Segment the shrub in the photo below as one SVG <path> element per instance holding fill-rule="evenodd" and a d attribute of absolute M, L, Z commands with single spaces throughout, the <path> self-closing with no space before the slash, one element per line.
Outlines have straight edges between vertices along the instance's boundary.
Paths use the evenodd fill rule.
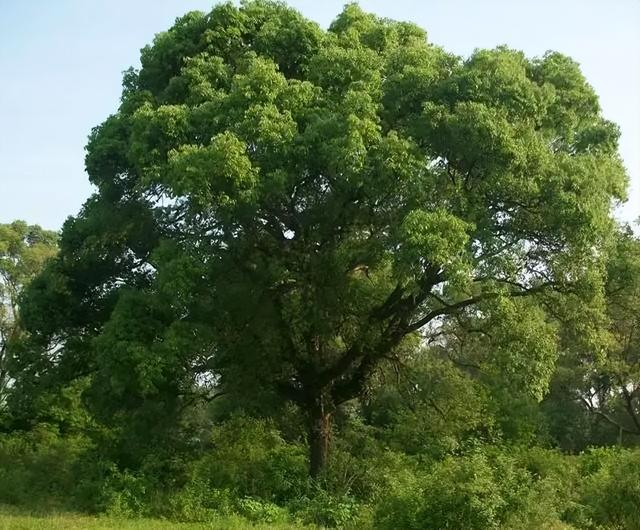
<path fill-rule="evenodd" d="M 76 463 L 90 447 L 88 440 L 78 436 L 62 438 L 54 428 L 46 425 L 41 425 L 27 433 L 18 432 L 0 436 L 0 503 L 21 506 L 37 506 L 41 509 L 48 507 L 66 507 L 69 502 L 68 494 L 77 483 Z"/>
<path fill-rule="evenodd" d="M 320 488 L 316 488 L 312 495 L 306 496 L 290 504 L 290 508 L 296 516 L 305 523 L 334 528 L 343 528 L 354 523 L 360 516 L 360 508 L 354 498 L 345 495 L 341 496 L 334 496 L 325 490 Z"/>
<path fill-rule="evenodd" d="M 190 521 L 207 521 L 219 516 L 237 514 L 255 522 L 272 523 L 287 520 L 288 512 L 281 506 L 308 491 L 309 485 L 305 452 L 302 446 L 286 442 L 270 422 L 254 419 L 244 416 L 236 416 L 224 423 L 215 426 L 209 444 L 208 453 L 187 465 L 187 479 L 178 491 L 168 491 L 165 506 L 158 509 L 160 513 L 175 520 Z"/>
<path fill-rule="evenodd" d="M 308 488 L 308 476 L 306 454 L 306 449 L 301 445 L 285 442 L 271 423 L 242 416 L 238 416 L 214 428 L 211 440 L 211 448 L 207 454 L 192 465 L 190 478 L 206 482 L 211 488 L 225 488 L 230 490 L 239 498 L 249 497 L 277 503 L 281 503 L 298 496 Z"/>
<path fill-rule="evenodd" d="M 372 428 L 352 420 L 350 425 L 342 430 L 339 437 L 335 437 L 327 468 L 319 482 L 323 489 L 331 492 L 335 496 L 351 496 L 360 502 L 369 503 L 387 494 L 398 476 L 407 471 L 412 472 L 415 467 L 415 460 L 405 454 L 388 448 L 375 438 Z"/>
<path fill-rule="evenodd" d="M 192 522 L 208 521 L 221 515 L 225 516 L 234 513 L 234 498 L 228 489 L 212 489 L 207 482 L 199 479 L 194 479 L 178 492 L 169 495 L 165 515 L 174 520 Z"/>
<path fill-rule="evenodd" d="M 128 471 L 120 471 L 113 465 L 110 470 L 109 476 L 102 485 L 100 496 L 103 511 L 109 515 L 119 517 L 140 517 L 150 515 L 150 505 L 149 498 L 151 489 L 147 480 L 144 476 L 132 473 Z"/>
<path fill-rule="evenodd" d="M 488 529 L 497 527 L 501 510 L 506 503 L 494 478 L 493 471 L 484 455 L 479 454 L 468 457 L 448 458 L 439 463 L 413 487 L 403 490 L 399 496 L 387 503 L 383 503 L 378 512 L 378 522 L 382 528 L 395 528 L 402 526 L 408 529 L 442 528 Z"/>
<path fill-rule="evenodd" d="M 239 514 L 253 522 L 273 523 L 280 522 L 285 522 L 288 518 L 288 514 L 287 510 L 272 503 L 257 499 L 249 498 L 245 498 L 237 500 L 236 509 Z"/>
<path fill-rule="evenodd" d="M 449 457 L 412 476 L 405 476 L 386 498 L 381 499 L 375 514 L 376 524 L 381 528 L 405 528 L 409 529 L 442 528 L 486 529 L 499 528 L 519 530 L 544 528 L 559 523 L 569 504 L 571 481 L 563 482 L 561 475 L 562 466 L 558 466 L 556 455 L 551 452 L 551 456 L 541 453 L 530 457 L 525 450 L 520 454 L 515 450 L 508 451 L 485 447 L 482 452 L 478 451 L 465 456 Z M 537 464 L 538 472 L 531 471 Z M 545 457 L 552 461 L 546 462 Z"/>
<path fill-rule="evenodd" d="M 586 473 L 583 479 L 581 490 L 581 503 L 584 508 L 585 519 L 606 528 L 619 529 L 640 528 L 640 480 L 640 450 L 628 450 L 611 448 L 594 450 L 583 457 L 583 467 Z"/>

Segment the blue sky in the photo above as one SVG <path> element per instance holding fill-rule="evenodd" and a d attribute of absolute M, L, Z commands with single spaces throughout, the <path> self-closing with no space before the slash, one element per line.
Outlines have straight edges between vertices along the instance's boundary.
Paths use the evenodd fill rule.
<path fill-rule="evenodd" d="M 214 2 L 207 0 L 0 0 L 0 223 L 19 218 L 57 230 L 67 216 L 75 214 L 92 191 L 84 170 L 84 146 L 90 130 L 117 109 L 122 71 L 132 65 L 137 67 L 140 48 L 151 41 L 155 33 L 169 28 L 175 18 L 192 9 L 209 11 Z M 465 57 L 476 48 L 490 48 L 502 44 L 525 51 L 528 56 L 538 56 L 551 48 L 575 57 L 600 97 L 604 115 L 622 126 L 621 153 L 632 180 L 629 202 L 617 213 L 621 219 L 632 222 L 640 217 L 640 0 L 392 0 L 361 0 L 360 5 L 368 11 L 396 19 L 413 21 L 428 30 L 429 40 Z M 325 28 L 342 8 L 343 0 L 293 0 L 288 3 Z"/>

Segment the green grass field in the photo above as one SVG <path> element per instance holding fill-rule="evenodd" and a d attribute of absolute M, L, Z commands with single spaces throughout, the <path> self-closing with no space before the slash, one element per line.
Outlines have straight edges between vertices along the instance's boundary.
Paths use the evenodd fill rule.
<path fill-rule="evenodd" d="M 310 527 L 287 525 L 252 525 L 245 520 L 236 517 L 222 518 L 214 522 L 204 523 L 178 523 L 160 520 L 146 519 L 133 520 L 129 519 L 111 518 L 103 516 L 97 517 L 76 514 L 34 515 L 25 514 L 9 508 L 1 508 L 0 513 L 0 530 L 151 530 L 242 530 L 246 529 L 259 530 L 299 530 Z"/>

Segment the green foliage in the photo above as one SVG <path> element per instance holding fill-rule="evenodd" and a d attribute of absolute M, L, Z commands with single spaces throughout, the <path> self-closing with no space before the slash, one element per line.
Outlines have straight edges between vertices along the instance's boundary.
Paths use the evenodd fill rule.
<path fill-rule="evenodd" d="M 390 496 L 383 498 L 376 512 L 376 522 L 380 528 L 470 528 L 486 529 L 491 528 L 540 528 L 559 524 L 564 512 L 571 504 L 571 490 L 576 484 L 565 474 L 568 466 L 564 461 L 558 470 L 545 464 L 547 459 L 553 460 L 553 453 L 526 453 L 514 457 L 505 451 L 489 449 L 485 452 L 475 452 L 466 456 L 448 457 L 396 486 Z"/>
<path fill-rule="evenodd" d="M 458 452 L 465 447 L 496 438 L 494 407 L 488 388 L 472 375 L 454 364 L 451 358 L 442 355 L 436 348 L 417 352 L 416 358 L 400 369 L 396 378 L 391 369 L 384 378 L 393 378 L 391 383 L 381 386 L 364 409 L 365 416 L 375 426 L 382 429 L 382 437 L 392 447 L 399 451 L 424 458 L 435 459 Z"/>
<path fill-rule="evenodd" d="M 90 441 L 82 437 L 61 437 L 55 429 L 44 424 L 27 433 L 18 432 L 0 435 L 0 503 L 31 507 L 53 508 L 66 507 L 69 500 L 68 496 L 74 489 L 79 479 L 77 464 L 81 458 L 91 447 Z"/>
<path fill-rule="evenodd" d="M 636 478 L 640 469 L 640 456 L 638 451 L 626 451 L 612 449 L 594 451 L 587 455 L 585 465 L 590 472 L 581 487 L 582 496 L 581 500 L 588 520 L 606 528 L 637 528 L 640 524 L 640 516 L 637 509 L 640 498 L 640 489 Z"/>
<path fill-rule="evenodd" d="M 108 470 L 107 477 L 102 486 L 100 493 L 100 497 L 101 502 L 98 506 L 100 511 L 104 511 L 108 515 L 116 517 L 139 517 L 148 514 L 149 507 L 146 501 L 147 489 L 147 483 L 144 477 L 134 475 L 126 471 L 122 472 L 118 471 L 116 467 L 112 465 Z"/>
<path fill-rule="evenodd" d="M 255 0 L 187 14 L 141 51 L 141 69 L 126 71 L 120 108 L 90 133 L 85 167 L 97 191 L 64 227 L 55 257 L 56 235 L 19 222 L 0 226 L 0 401 L 6 433 L 0 436 L 0 503 L 60 507 L 123 518 L 151 517 L 231 528 L 260 523 L 283 528 L 292 523 L 341 528 L 509 528 L 637 528 L 639 450 L 595 449 L 577 457 L 559 453 L 554 446 L 577 452 L 595 444 L 632 446 L 640 428 L 639 318 L 640 310 L 640 245 L 630 230 L 615 226 L 610 206 L 625 196 L 626 175 L 617 151 L 618 129 L 602 117 L 596 95 L 573 60 L 553 51 L 533 60 L 505 47 L 476 51 L 465 60 L 428 43 L 423 29 L 374 16 L 349 3 L 326 32 L 283 3 Z"/>
<path fill-rule="evenodd" d="M 557 331 L 544 297 L 570 291 L 580 300 L 592 300 L 573 287 L 601 273 L 599 259 L 612 230 L 611 203 L 625 196 L 626 174 L 616 151 L 618 131 L 601 116 L 596 96 L 573 61 L 555 52 L 533 60 L 511 49 L 478 50 L 466 61 L 426 42 L 426 33 L 413 25 L 375 17 L 349 4 L 326 32 L 284 4 L 257 0 L 216 6 L 210 13 L 188 13 L 141 51 L 141 69 L 126 72 L 120 108 L 90 135 L 85 165 L 97 192 L 63 229 L 60 255 L 29 289 L 23 305 L 30 359 L 21 375 L 22 396 L 32 396 L 91 373 L 87 396 L 93 415 L 120 435 L 119 465 L 136 467 L 145 431 L 157 444 L 171 438 L 189 405 L 210 399 L 220 390 L 247 394 L 273 413 L 291 401 L 308 417 L 308 445 L 327 448 L 332 418 L 342 404 L 364 395 L 383 360 L 404 357 L 419 332 L 433 341 L 462 324 L 491 326 L 495 335 L 471 348 L 484 353 L 477 364 L 488 375 L 539 400 L 546 392 L 557 356 Z M 326 465 L 328 448 L 321 450 L 309 466 L 313 475 Z M 25 398 L 23 417 L 39 407 Z M 53 346 L 59 351 L 54 361 L 48 354 Z"/>
<path fill-rule="evenodd" d="M 0 507 L 0 526 L 5 529 L 38 530 L 110 530 L 116 528 L 127 530 L 271 530 L 300 530 L 310 527 L 295 523 L 275 523 L 255 524 L 239 516 L 222 516 L 205 523 L 181 523 L 159 519 L 144 518 L 128 519 L 102 516 L 98 517 L 72 513 L 53 513 L 29 512 Z"/>
<path fill-rule="evenodd" d="M 10 348 L 22 339 L 24 334 L 19 307 L 19 302 L 22 292 L 29 283 L 43 268 L 48 260 L 57 253 L 57 234 L 35 225 L 29 226 L 25 221 L 16 221 L 10 224 L 0 224 L 0 422 L 6 420 L 8 402 L 11 398 L 11 387 L 15 385 L 13 379 L 18 372 L 20 361 Z"/>
<path fill-rule="evenodd" d="M 636 447 L 640 430 L 640 378 L 639 365 L 640 343 L 636 332 L 640 323 L 640 242 L 629 226 L 620 226 L 607 249 L 607 259 L 603 264 L 605 280 L 589 282 L 581 288 L 592 290 L 595 302 L 601 309 L 598 316 L 589 310 L 576 306 L 576 300 L 565 300 L 560 311 L 562 353 L 552 386 L 553 391 L 546 404 L 555 438 L 566 448 L 582 450 L 591 445 L 605 445 L 615 443 Z"/>
<path fill-rule="evenodd" d="M 500 512 L 506 503 L 497 484 L 493 471 L 484 457 L 480 455 L 474 455 L 469 457 L 454 459 L 449 458 L 436 465 L 420 484 L 418 490 L 411 490 L 410 498 L 400 501 L 401 509 L 404 513 L 406 528 L 443 528 L 452 527 L 482 529 L 498 527 Z M 381 526 L 389 528 L 393 527 L 394 513 L 386 507 L 380 510 Z M 410 506 L 418 507 L 415 513 L 410 512 Z"/>
<path fill-rule="evenodd" d="M 220 515 L 227 515 L 233 512 L 233 498 L 228 490 L 220 490 L 212 489 L 210 485 L 207 481 L 195 478 L 190 480 L 188 484 L 170 497 L 168 505 L 168 514 L 172 519 L 188 521 L 208 521 Z"/>
<path fill-rule="evenodd" d="M 160 468 L 170 463 L 158 452 L 155 464 L 136 472 L 121 469 L 96 455 L 94 445 L 84 438 L 62 437 L 45 425 L 29 433 L 5 434 L 0 440 L 0 503 L 40 510 L 77 510 L 106 513 L 118 518 L 161 517 L 174 521 L 215 524 L 222 520 L 248 525 L 253 523 L 284 527 L 293 522 L 339 528 L 503 528 L 507 529 L 574 528 L 613 529 L 635 527 L 638 523 L 636 506 L 640 498 L 635 478 L 640 462 L 638 450 L 598 449 L 579 456 L 568 456 L 554 450 L 484 444 L 460 454 L 426 460 L 390 451 L 377 441 L 371 429 L 349 422 L 321 482 L 309 483 L 300 445 L 284 442 L 267 422 L 239 416 L 215 428 L 215 443 L 202 458 L 189 464 L 182 479 L 173 471 L 181 486 L 163 480 Z M 225 445 L 238 437 L 239 448 Z M 256 469 L 255 481 L 249 470 Z"/>
<path fill-rule="evenodd" d="M 302 445 L 285 442 L 279 433 L 270 423 L 239 416 L 215 427 L 207 444 L 210 448 L 207 455 L 195 463 L 192 473 L 194 478 L 205 480 L 214 488 L 230 488 L 238 497 L 254 497 L 273 502 L 280 502 L 294 497 L 306 489 L 307 479 L 305 451 Z"/>
<path fill-rule="evenodd" d="M 303 497 L 292 504 L 292 508 L 298 518 L 306 523 L 316 525 L 321 527 L 338 528 L 344 528 L 350 525 L 355 525 L 360 515 L 361 508 L 353 498 L 348 496 L 336 496 L 329 493 L 319 488 L 311 497 Z"/>
<path fill-rule="evenodd" d="M 258 522 L 273 523 L 285 521 L 289 518 L 286 510 L 272 503 L 250 498 L 243 498 L 238 501 L 237 510 L 239 514 L 254 522 Z"/>
<path fill-rule="evenodd" d="M 12 223 L 0 225 L 0 269 L 2 273 L 1 294 L 4 302 L 14 307 L 17 305 L 19 292 L 34 276 L 38 274 L 48 259 L 54 256 L 56 252 L 57 236 L 55 232 L 45 230 L 36 225 L 29 225 L 23 221 L 16 221 Z"/>

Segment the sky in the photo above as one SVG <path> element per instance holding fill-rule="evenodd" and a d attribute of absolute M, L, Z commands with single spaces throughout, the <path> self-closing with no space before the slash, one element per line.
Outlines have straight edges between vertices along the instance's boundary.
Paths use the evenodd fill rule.
<path fill-rule="evenodd" d="M 75 215 L 93 190 L 84 171 L 84 147 L 90 130 L 118 109 L 122 72 L 130 66 L 139 67 L 139 49 L 152 41 L 154 34 L 169 28 L 177 17 L 191 10 L 209 11 L 216 2 L 205 0 L 0 0 L 0 223 L 21 219 L 57 230 L 69 215 Z M 621 126 L 620 152 L 632 181 L 627 204 L 616 212 L 621 221 L 633 222 L 640 217 L 640 0 L 360 0 L 360 7 L 381 16 L 414 22 L 427 30 L 429 40 L 460 56 L 468 56 L 476 48 L 491 48 L 503 44 L 523 51 L 532 58 L 552 49 L 571 56 L 580 63 L 584 74 L 599 95 L 604 116 Z M 345 0 L 292 0 L 288 3 L 325 28 L 341 10 Z"/>

